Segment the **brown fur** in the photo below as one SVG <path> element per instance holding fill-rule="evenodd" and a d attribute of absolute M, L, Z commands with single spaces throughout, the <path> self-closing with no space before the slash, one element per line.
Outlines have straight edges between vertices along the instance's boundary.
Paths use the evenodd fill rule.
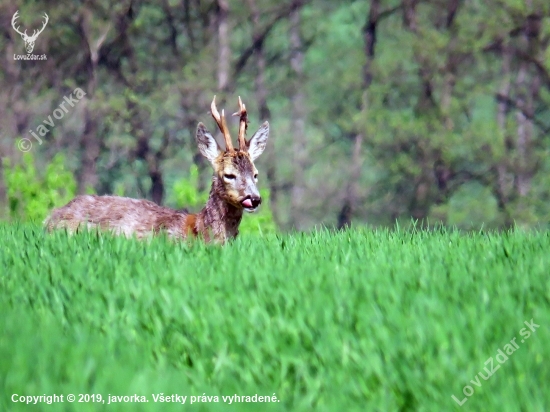
<path fill-rule="evenodd" d="M 45 223 L 46 228 L 50 231 L 54 229 L 64 228 L 74 233 L 79 227 L 93 228 L 97 227 L 110 230 L 117 235 L 135 236 L 140 239 L 163 232 L 167 233 L 169 237 L 177 239 L 186 239 L 189 234 L 201 237 L 207 241 L 216 240 L 222 243 L 237 236 L 239 226 L 243 213 L 243 208 L 238 205 L 239 193 L 225 191 L 219 177 L 215 176 L 213 180 L 210 196 L 204 208 L 198 214 L 191 214 L 160 206 L 150 201 L 134 199 L 124 197 L 87 195 L 78 196 L 65 206 L 54 210 Z"/>
<path fill-rule="evenodd" d="M 46 230 L 65 229 L 72 233 L 80 228 L 98 228 L 108 230 L 118 235 L 135 236 L 140 239 L 163 232 L 173 239 L 186 239 L 189 235 L 202 238 L 206 241 L 214 241 L 222 243 L 237 236 L 244 209 L 255 210 L 261 202 L 255 182 L 257 174 L 253 159 L 259 156 L 264 149 L 269 131 L 267 121 L 247 143 L 245 147 L 223 151 L 218 147 L 216 142 L 203 125 L 199 124 L 197 131 L 197 140 L 201 153 L 212 163 L 214 174 L 209 198 L 203 209 L 198 214 L 191 214 L 184 210 L 178 211 L 158 205 L 150 201 L 134 199 L 124 197 L 87 195 L 78 196 L 63 207 L 54 210 L 44 223 Z M 254 199 L 253 208 L 245 203 L 249 199 Z"/>

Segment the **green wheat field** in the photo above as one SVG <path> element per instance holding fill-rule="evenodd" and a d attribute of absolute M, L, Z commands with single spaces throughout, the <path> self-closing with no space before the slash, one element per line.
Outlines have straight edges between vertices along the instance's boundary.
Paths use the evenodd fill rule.
<path fill-rule="evenodd" d="M 382 411 L 550 411 L 550 276 L 550 236 L 549 232 L 468 233 L 446 230 L 406 230 L 352 229 L 341 232 L 322 230 L 309 234 L 243 236 L 225 247 L 173 243 L 162 237 L 145 242 L 88 232 L 69 237 L 64 233 L 45 234 L 39 225 L 1 224 L 0 233 L 0 411 Z M 63 402 L 26 404 L 26 396 L 47 396 L 63 395 Z M 66 401 L 69 394 L 75 395 L 75 402 Z"/>

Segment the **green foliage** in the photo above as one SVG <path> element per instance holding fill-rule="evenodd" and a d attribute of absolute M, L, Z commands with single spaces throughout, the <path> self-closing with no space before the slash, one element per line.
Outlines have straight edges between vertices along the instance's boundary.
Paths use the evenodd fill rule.
<path fill-rule="evenodd" d="M 479 203 L 471 190 L 456 192 L 466 181 L 482 184 L 486 191 L 499 196 L 493 223 L 509 228 L 514 222 L 526 228 L 549 223 L 550 115 L 550 42 L 550 3 L 546 0 L 521 1 L 405 2 L 394 0 L 380 3 L 378 11 L 371 13 L 373 2 L 365 0 L 300 2 L 259 0 L 244 8 L 232 0 L 222 17 L 209 1 L 183 8 L 178 0 L 141 2 L 129 12 L 126 2 L 61 2 L 48 4 L 48 13 L 57 19 L 37 41 L 35 53 L 49 55 L 50 66 L 26 65 L 24 70 L 0 69 L 0 120 L 4 143 L 17 140 L 12 130 L 34 130 L 58 108 L 67 94 L 78 86 L 90 92 L 84 101 L 58 121 L 47 137 L 58 147 L 71 147 L 70 170 L 80 168 L 88 146 L 73 143 L 88 140 L 97 150 L 97 187 L 90 189 L 140 198 L 151 189 L 151 176 L 160 171 L 167 188 L 197 152 L 193 136 L 198 122 L 211 122 L 207 107 L 217 94 L 219 109 L 232 114 L 238 95 L 248 104 L 251 133 L 263 120 L 269 120 L 272 134 L 259 173 L 269 170 L 269 186 L 278 188 L 270 207 L 284 229 L 336 224 L 347 199 L 352 201 L 353 222 L 390 226 L 396 221 L 431 218 L 433 208 L 446 224 L 469 228 L 490 222 L 477 220 L 472 226 L 467 214 L 451 212 L 458 197 L 462 208 L 477 208 Z M 196 183 L 180 181 L 178 204 L 185 207 L 201 207 L 206 194 L 196 192 Z M 102 57 L 91 74 L 81 69 L 89 66 L 89 53 L 83 53 L 81 32 L 97 40 L 105 37 L 98 52 Z M 40 25 L 40 2 L 20 2 L 22 28 Z M 0 36 L 0 49 L 24 54 L 23 43 L 18 36 Z M 225 16 L 229 30 L 227 42 L 219 42 L 219 24 L 208 24 Z M 254 215 L 243 219 L 244 230 L 258 227 Z M 354 157 L 356 136 L 362 136 L 360 153 Z M 238 121 L 228 116 L 229 127 L 234 131 Z M 81 139 L 86 130 L 95 131 L 91 139 Z M 523 124 L 522 107 L 531 113 Z M 434 179 L 434 166 L 441 173 Z M 297 11 L 300 19 L 290 18 Z M 301 196 L 294 196 L 297 185 Z"/>
<path fill-rule="evenodd" d="M 269 189 L 264 188 L 259 190 L 262 198 L 262 204 L 257 212 L 250 214 L 246 213 L 241 222 L 239 229 L 240 235 L 256 234 L 263 235 L 277 232 L 276 225 L 274 221 L 272 211 L 270 205 L 270 194 Z"/>
<path fill-rule="evenodd" d="M 476 230 L 477 228 L 492 229 L 496 229 L 502 225 L 502 223 L 499 218 L 497 201 L 487 188 L 476 182 L 467 182 L 455 191 L 449 201 L 440 205 L 432 206 L 430 210 L 429 221 L 436 224 L 443 223 L 461 230 Z"/>
<path fill-rule="evenodd" d="M 204 206 L 209 196 L 209 190 L 201 191 L 198 190 L 199 172 L 196 165 L 192 165 L 187 178 L 183 178 L 176 180 L 173 186 L 173 194 L 177 208 L 188 208 L 192 211 L 198 211 Z M 239 230 L 241 235 L 254 234 L 262 235 L 276 232 L 276 227 L 271 209 L 269 205 L 269 189 L 260 189 L 260 193 L 262 197 L 262 204 L 258 211 L 254 213 L 246 213 L 242 220 Z"/>
<path fill-rule="evenodd" d="M 8 200 L 9 216 L 15 220 L 42 221 L 52 208 L 61 206 L 67 203 L 75 196 L 76 184 L 73 174 L 65 168 L 65 159 L 63 154 L 59 153 L 54 156 L 50 163 L 46 165 L 44 173 L 37 172 L 34 158 L 31 153 L 24 153 L 22 164 L 12 166 L 9 159 L 4 159 L 4 174 Z"/>
<path fill-rule="evenodd" d="M 181 178 L 175 181 L 173 187 L 173 191 L 177 208 L 189 208 L 195 210 L 202 208 L 208 199 L 209 193 L 208 191 L 201 192 L 198 190 L 199 182 L 199 173 L 198 168 L 194 163 L 191 167 L 187 178 Z"/>
<path fill-rule="evenodd" d="M 449 214 L 447 218 L 448 224 L 462 229 L 473 230 L 480 227 L 493 228 L 497 226 L 498 211 L 497 202 L 488 189 L 476 182 L 473 182 L 462 185 L 449 200 Z"/>
<path fill-rule="evenodd" d="M 316 411 L 414 410 L 437 411 L 459 410 L 451 395 L 463 400 L 462 388 L 469 384 L 475 391 L 464 406 L 472 410 L 495 411 L 539 411 L 550 402 L 550 394 L 541 383 L 550 381 L 550 370 L 545 362 L 550 356 L 550 314 L 547 269 L 550 265 L 550 237 L 544 232 L 477 233 L 464 236 L 457 232 L 351 231 L 269 236 L 262 239 L 242 237 L 224 247 L 170 242 L 160 237 L 147 243 L 88 232 L 68 237 L 63 231 L 46 235 L 38 225 L 0 225 L 0 285 L 0 384 L 0 411 L 29 411 L 30 405 L 11 402 L 11 394 L 59 394 L 144 395 L 150 402 L 143 404 L 110 404 L 108 411 L 182 411 L 189 406 L 155 403 L 151 394 L 218 395 L 221 403 L 192 404 L 188 410 L 229 410 L 220 395 L 276 395 L 280 402 L 268 405 L 239 403 L 233 410 Z M 503 346 L 515 337 L 520 348 L 479 388 L 470 383 Z M 35 411 L 94 411 L 104 408 L 90 403 L 33 404 Z M 531 319 L 541 327 L 523 343 L 518 331 Z"/>

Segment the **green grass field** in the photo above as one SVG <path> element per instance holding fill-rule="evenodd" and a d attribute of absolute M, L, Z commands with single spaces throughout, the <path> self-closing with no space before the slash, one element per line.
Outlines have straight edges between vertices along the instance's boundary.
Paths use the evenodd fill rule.
<path fill-rule="evenodd" d="M 550 411 L 550 330 L 550 233 L 543 232 L 501 234 L 354 229 L 350 231 L 240 238 L 226 247 L 170 243 L 161 237 L 148 243 L 87 233 L 69 237 L 65 233 L 45 234 L 38 225 L 0 225 L 0 411 L 265 411 Z M 64 403 L 28 405 L 17 401 L 21 396 L 64 395 Z M 252 396 L 269 396 L 270 403 L 237 402 L 223 396 Z M 110 396 L 143 396 L 147 403 L 109 403 Z M 160 402 L 159 394 L 187 396 L 185 405 Z M 77 396 L 74 404 L 66 401 L 69 394 Z M 523 323 L 532 321 L 541 327 L 530 328 Z"/>

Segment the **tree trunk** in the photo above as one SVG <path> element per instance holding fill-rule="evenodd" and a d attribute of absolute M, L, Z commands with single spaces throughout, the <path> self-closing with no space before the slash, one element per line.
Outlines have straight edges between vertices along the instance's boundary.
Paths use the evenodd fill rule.
<path fill-rule="evenodd" d="M 264 51 L 263 33 L 263 28 L 260 23 L 260 13 L 255 0 L 248 0 L 248 5 L 251 11 L 253 30 L 252 41 L 255 46 L 254 57 L 256 61 L 255 92 L 258 104 L 260 121 L 262 122 L 271 118 L 271 114 L 267 102 L 267 89 L 265 83 L 265 79 L 266 61 Z M 276 171 L 276 153 L 273 144 L 268 146 L 265 152 L 267 168 L 267 181 L 270 191 L 270 206 L 275 222 L 280 225 L 278 205 L 278 191 Z"/>
<path fill-rule="evenodd" d="M 356 210 L 358 199 L 357 193 L 358 191 L 357 186 L 361 175 L 362 157 L 361 153 L 363 140 L 363 136 L 361 133 L 357 133 L 354 138 L 354 142 L 351 160 L 351 169 L 350 178 L 347 184 L 345 196 L 342 208 L 338 216 L 337 228 L 341 229 L 350 226 L 352 218 Z"/>
<path fill-rule="evenodd" d="M 147 173 L 151 181 L 151 187 L 149 193 L 151 200 L 157 204 L 162 205 L 165 191 L 164 186 L 164 182 L 161 168 L 161 164 L 165 156 L 165 151 L 168 146 L 168 132 L 166 131 L 163 137 L 163 140 L 158 151 L 153 151 L 149 143 L 151 137 L 146 124 L 143 119 L 144 117 L 141 112 L 139 104 L 129 100 L 127 102 L 130 119 L 131 132 L 137 141 L 133 157 L 144 161 L 147 166 Z M 143 187 L 139 190 L 143 192 Z"/>
<path fill-rule="evenodd" d="M 84 123 L 85 121 L 84 131 L 81 137 L 81 149 L 82 153 L 81 158 L 81 167 L 78 178 L 78 191 L 81 195 L 90 191 L 95 191 L 98 184 L 98 178 L 96 166 L 100 151 L 100 145 L 97 134 L 97 122 L 92 111 L 89 106 L 91 101 L 86 101 L 86 106 L 84 110 Z"/>
<path fill-rule="evenodd" d="M 524 59 L 520 64 L 516 81 L 516 106 L 517 138 L 516 142 L 518 157 L 516 172 L 516 189 L 518 197 L 518 212 L 523 213 L 527 208 L 526 199 L 530 193 L 532 176 L 536 171 L 536 160 L 533 151 L 532 143 L 534 132 L 534 102 L 540 86 L 538 73 L 530 73 L 530 63 Z M 539 16 L 529 15 L 526 19 L 519 45 L 520 49 L 525 50 L 532 61 L 540 60 L 539 52 L 540 46 L 539 41 L 541 25 Z"/>
<path fill-rule="evenodd" d="M 413 32 L 417 32 L 416 6 L 419 0 L 403 0 L 403 25 Z"/>
<path fill-rule="evenodd" d="M 528 194 L 530 186 L 530 179 L 528 171 L 530 156 L 529 150 L 533 132 L 532 121 L 526 114 L 532 112 L 532 106 L 528 94 L 527 63 L 523 62 L 520 66 L 517 77 L 517 84 L 518 92 L 516 117 L 517 125 L 517 140 L 518 162 L 516 174 L 516 189 L 520 200 Z"/>
<path fill-rule="evenodd" d="M 364 136 L 362 132 L 358 130 L 354 136 L 352 153 L 350 161 L 350 172 L 341 209 L 338 216 L 337 226 L 339 229 L 349 227 L 352 219 L 357 208 L 358 196 L 358 181 L 361 175 L 362 157 L 361 153 Z M 361 105 L 361 118 L 365 118 L 368 108 L 368 90 L 373 79 L 372 68 L 372 62 L 375 56 L 376 32 L 380 10 L 380 0 L 372 0 L 366 23 L 363 29 L 364 45 L 364 50 L 366 58 L 363 70 L 362 86 L 363 90 Z M 364 128 L 360 124 L 358 129 Z"/>
<path fill-rule="evenodd" d="M 7 204 L 7 190 L 5 183 L 2 160 L 5 157 L 12 159 L 17 152 L 16 145 L 19 142 L 11 139 L 29 138 L 27 125 L 30 117 L 26 105 L 21 104 L 21 96 L 23 89 L 20 81 L 21 65 L 17 64 L 18 62 L 12 59 L 6 59 L 3 63 L 3 67 L 5 79 L 2 90 L 0 92 L 0 101 L 5 102 L 0 107 L 0 118 L 5 122 L 0 129 L 0 205 Z M 13 56 L 15 53 L 14 43 L 7 41 L 5 56 Z M 37 142 L 33 137 L 30 142 L 36 147 Z M 4 211 L 0 211 L 1 218 Z"/>
<path fill-rule="evenodd" d="M 504 218 L 504 223 L 505 229 L 510 228 L 513 224 L 513 220 L 508 205 L 509 190 L 507 181 L 508 169 L 507 161 L 508 157 L 508 149 L 506 143 L 509 137 L 506 126 L 506 120 L 510 98 L 510 90 L 511 86 L 510 81 L 511 62 L 512 56 L 509 46 L 504 46 L 502 56 L 501 83 L 499 90 L 499 95 L 497 113 L 497 125 L 499 129 L 503 140 L 504 150 L 504 154 L 503 158 L 498 160 L 496 167 L 496 180 L 493 191 L 497 200 L 498 207 Z"/>
<path fill-rule="evenodd" d="M 152 201 L 162 206 L 164 195 L 164 185 L 163 176 L 160 167 L 160 156 L 152 155 L 153 160 L 150 162 L 148 162 L 148 171 L 152 184 L 150 192 Z"/>
<path fill-rule="evenodd" d="M 218 73 L 217 71 L 218 88 L 220 91 L 224 91 L 228 90 L 229 81 L 230 59 L 231 55 L 230 50 L 230 44 L 228 20 L 229 8 L 227 0 L 217 0 L 218 10 L 217 22 L 218 42 Z"/>
<path fill-rule="evenodd" d="M 92 107 L 97 85 L 97 70 L 99 55 L 99 50 L 105 39 L 109 30 L 110 26 L 107 26 L 103 34 L 96 39 L 91 35 L 91 26 L 92 12 L 87 8 L 83 8 L 81 12 L 79 24 L 80 33 L 83 41 L 88 52 L 88 60 L 87 64 L 88 74 L 88 82 L 86 96 L 83 100 L 85 105 L 84 110 L 84 129 L 81 139 L 81 166 L 78 177 L 78 193 L 83 194 L 89 191 L 95 191 L 98 185 L 98 178 L 96 165 L 100 152 L 100 143 L 98 135 L 98 122 Z"/>
<path fill-rule="evenodd" d="M 293 178 L 294 180 L 291 192 L 291 224 L 295 229 L 300 230 L 304 228 L 306 224 L 303 210 L 305 193 L 304 170 L 306 166 L 307 157 L 307 153 L 305 133 L 305 96 L 302 88 L 303 80 L 303 63 L 304 57 L 302 36 L 300 32 L 301 26 L 301 15 L 300 17 L 301 5 L 299 2 L 295 2 L 290 15 L 290 64 L 293 75 L 294 85 L 294 93 L 291 97 L 291 105 L 292 109 L 291 120 L 291 124 L 293 159 Z"/>

